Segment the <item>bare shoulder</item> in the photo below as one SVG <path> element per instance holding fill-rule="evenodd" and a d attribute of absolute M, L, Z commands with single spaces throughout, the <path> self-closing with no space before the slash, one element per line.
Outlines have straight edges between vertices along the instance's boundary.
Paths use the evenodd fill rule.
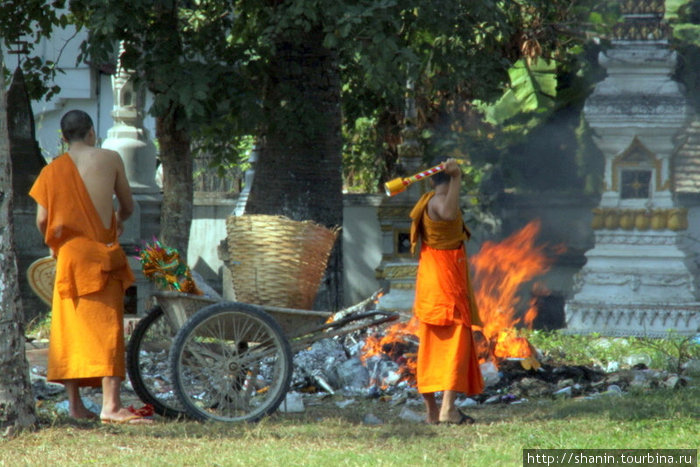
<path fill-rule="evenodd" d="M 95 148 L 95 149 L 98 153 L 104 157 L 109 158 L 120 158 L 120 157 L 119 153 L 115 151 L 110 149 L 100 148 Z"/>
<path fill-rule="evenodd" d="M 117 164 L 121 162 L 121 157 L 118 152 L 113 150 L 100 148 L 96 148 L 96 152 L 102 161 L 112 164 Z"/>
<path fill-rule="evenodd" d="M 440 211 L 442 206 L 445 202 L 445 194 L 436 194 L 428 201 L 428 214 L 432 220 L 442 220 L 442 217 L 440 215 Z"/>

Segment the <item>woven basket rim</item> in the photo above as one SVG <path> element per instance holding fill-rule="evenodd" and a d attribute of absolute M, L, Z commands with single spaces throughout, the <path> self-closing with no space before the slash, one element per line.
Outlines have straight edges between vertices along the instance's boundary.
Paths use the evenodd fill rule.
<path fill-rule="evenodd" d="M 38 259 L 31 263 L 27 269 L 27 279 L 30 286 L 34 293 L 48 306 L 52 305 L 53 292 L 56 270 L 56 259 L 50 256 L 46 256 Z"/>

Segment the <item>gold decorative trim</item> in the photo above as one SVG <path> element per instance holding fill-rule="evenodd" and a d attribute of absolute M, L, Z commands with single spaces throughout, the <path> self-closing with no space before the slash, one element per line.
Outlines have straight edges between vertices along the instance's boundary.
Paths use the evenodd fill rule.
<path fill-rule="evenodd" d="M 618 23 L 612 27 L 612 33 L 615 39 L 619 40 L 636 41 L 655 41 L 668 39 L 671 30 L 668 24 L 661 22 L 654 18 L 633 22 Z"/>
<path fill-rule="evenodd" d="M 387 279 L 414 279 L 417 273 L 417 265 L 404 265 L 400 266 L 386 266 L 384 269 L 383 277 Z"/>
<path fill-rule="evenodd" d="M 415 288 L 415 284 L 413 283 L 392 283 L 391 285 L 391 289 L 404 290 L 414 290 Z"/>
<path fill-rule="evenodd" d="M 381 206 L 378 210 L 378 217 L 380 220 L 391 219 L 399 219 L 403 220 L 410 221 L 410 212 L 413 206 Z"/>
<path fill-rule="evenodd" d="M 618 229 L 643 231 L 648 230 L 666 230 L 679 231 L 688 229 L 688 212 L 686 208 L 678 208 L 649 210 L 643 209 L 639 210 L 610 208 L 596 208 L 592 210 L 593 215 L 591 226 L 594 230 L 599 230 L 603 229 L 612 230 Z"/>
<path fill-rule="evenodd" d="M 665 11 L 665 2 L 662 0 L 621 0 L 619 6 L 620 10 L 623 15 L 632 14 L 641 15 L 663 15 Z"/>

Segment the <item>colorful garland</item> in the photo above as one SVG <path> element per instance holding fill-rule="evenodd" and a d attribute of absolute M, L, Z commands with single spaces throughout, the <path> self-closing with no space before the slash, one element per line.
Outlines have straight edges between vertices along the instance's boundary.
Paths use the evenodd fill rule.
<path fill-rule="evenodd" d="M 185 261 L 181 259 L 179 253 L 175 248 L 165 247 L 155 238 L 152 243 L 147 243 L 139 253 L 139 258 L 141 263 L 144 276 L 156 284 L 160 289 L 200 295 L 203 294 L 197 287 L 193 279 L 189 268 Z"/>

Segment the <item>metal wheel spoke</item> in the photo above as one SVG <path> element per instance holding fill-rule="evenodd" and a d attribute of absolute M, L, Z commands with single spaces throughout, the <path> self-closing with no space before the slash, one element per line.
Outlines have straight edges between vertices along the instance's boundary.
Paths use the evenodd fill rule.
<path fill-rule="evenodd" d="M 272 318 L 251 305 L 231 303 L 223 303 L 195 316 L 179 332 L 171 354 L 171 365 L 177 385 L 178 396 L 190 414 L 197 418 L 227 421 L 255 420 L 275 410 L 285 395 L 291 376 L 291 353 L 288 342 Z"/>

